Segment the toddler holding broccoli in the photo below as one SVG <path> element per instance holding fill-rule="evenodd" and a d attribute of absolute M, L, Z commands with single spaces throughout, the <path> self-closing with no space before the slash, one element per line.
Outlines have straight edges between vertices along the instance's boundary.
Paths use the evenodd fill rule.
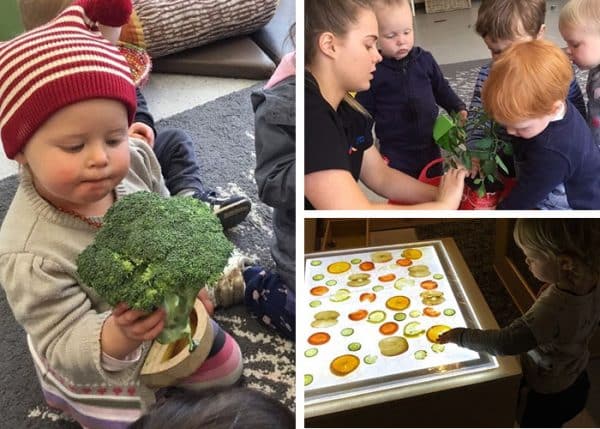
<path fill-rule="evenodd" d="M 157 160 L 149 145 L 127 135 L 136 107 L 136 96 L 128 65 L 116 47 L 102 37 L 95 22 L 115 27 L 123 24 L 131 11 L 130 0 L 77 0 L 49 24 L 21 35 L 0 45 L 0 133 L 6 155 L 23 167 L 20 184 L 0 230 L 0 280 L 16 319 L 23 326 L 44 396 L 49 405 L 62 409 L 87 428 L 124 428 L 137 419 L 154 399 L 154 392 L 140 382 L 138 375 L 152 340 L 162 331 L 165 317 L 163 308 L 148 314 L 120 304 L 113 308 L 78 278 L 76 258 L 93 240 L 105 214 L 115 201 L 136 191 L 149 191 L 168 196 Z M 213 344 L 208 358 L 188 381 L 198 388 L 232 384 L 241 376 L 242 362 L 240 348 L 233 338 L 211 321 L 214 334 Z"/>

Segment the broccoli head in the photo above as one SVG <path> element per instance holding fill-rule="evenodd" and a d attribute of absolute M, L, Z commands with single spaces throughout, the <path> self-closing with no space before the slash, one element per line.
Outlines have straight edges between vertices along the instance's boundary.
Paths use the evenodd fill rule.
<path fill-rule="evenodd" d="M 147 311 L 152 311 L 159 307 L 164 307 L 167 313 L 165 327 L 157 340 L 165 345 L 186 335 L 191 339 L 189 315 L 197 295 L 202 287 L 216 281 L 222 272 L 233 249 L 232 245 L 224 235 L 220 222 L 207 205 L 191 197 L 177 197 L 165 198 L 151 192 L 139 192 L 125 196 L 116 202 L 104 216 L 103 223 L 94 240 L 77 258 L 78 274 L 82 282 L 97 291 L 100 296 L 113 306 L 121 302 L 127 303 L 130 308 Z"/>

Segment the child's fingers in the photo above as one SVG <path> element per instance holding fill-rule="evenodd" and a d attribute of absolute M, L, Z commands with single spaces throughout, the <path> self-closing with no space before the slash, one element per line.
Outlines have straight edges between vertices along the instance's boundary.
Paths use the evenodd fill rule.
<path fill-rule="evenodd" d="M 113 309 L 112 313 L 114 317 L 118 317 L 120 316 L 128 310 L 130 308 L 124 303 L 118 303 Z"/>
<path fill-rule="evenodd" d="M 150 339 L 149 334 L 155 331 L 158 325 L 163 326 L 164 322 L 165 315 L 165 311 L 163 309 L 159 309 L 142 319 L 141 319 L 133 325 L 132 324 L 130 332 L 139 339 L 144 339 L 142 340 Z M 162 326 L 158 331 L 162 330 Z"/>

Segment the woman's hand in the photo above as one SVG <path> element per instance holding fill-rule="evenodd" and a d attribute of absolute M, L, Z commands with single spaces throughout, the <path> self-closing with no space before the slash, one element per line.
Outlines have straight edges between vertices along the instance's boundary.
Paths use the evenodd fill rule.
<path fill-rule="evenodd" d="M 140 122 L 135 122 L 128 128 L 128 135 L 131 137 L 141 139 L 145 141 L 150 147 L 154 147 L 154 132 L 151 127 L 144 123 Z"/>
<path fill-rule="evenodd" d="M 463 328 L 454 328 L 439 335 L 436 342 L 440 344 L 452 343 L 459 344 L 461 335 L 462 334 Z"/>
<path fill-rule="evenodd" d="M 446 209 L 456 209 L 459 207 L 463 193 L 464 184 L 464 180 L 467 174 L 467 170 L 463 167 L 456 169 L 450 169 L 443 175 L 439 186 L 436 200 L 444 204 Z"/>
<path fill-rule="evenodd" d="M 166 313 L 164 309 L 160 308 L 151 313 L 130 309 L 125 303 L 120 303 L 114 308 L 112 313 L 106 320 L 102 328 L 101 335 L 101 348 L 103 352 L 116 359 L 123 359 L 140 346 L 143 341 L 154 340 L 164 328 Z"/>

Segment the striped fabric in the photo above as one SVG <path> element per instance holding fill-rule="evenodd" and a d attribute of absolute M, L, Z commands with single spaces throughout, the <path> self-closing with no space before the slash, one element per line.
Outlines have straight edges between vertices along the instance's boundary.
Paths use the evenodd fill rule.
<path fill-rule="evenodd" d="M 132 34 L 144 41 L 144 45 L 152 57 L 159 57 L 229 37 L 248 34 L 253 32 L 266 24 L 273 17 L 279 0 L 228 0 L 224 1 L 208 0 L 134 0 L 133 4 L 141 27 L 137 30 L 127 29 L 128 38 Z M 127 39 L 127 42 L 136 44 L 135 41 Z"/>
<path fill-rule="evenodd" d="M 66 413 L 85 427 L 92 429 L 125 429 L 142 415 L 142 403 L 140 398 L 136 396 L 137 390 L 136 386 L 119 386 L 101 387 L 92 391 L 92 389 L 80 389 L 79 391 L 72 386 L 68 386 L 61 377 L 50 370 L 33 346 L 31 338 L 27 335 L 27 341 L 44 397 L 48 405 Z"/>
<path fill-rule="evenodd" d="M 109 43 L 96 28 L 89 28 L 91 23 L 82 6 L 77 4 L 66 9 L 57 18 L 46 25 L 36 28 L 0 45 L 0 123 L 1 137 L 7 157 L 13 158 L 42 124 L 53 114 L 62 108 L 78 102 L 95 98 L 108 98 L 120 101 L 126 105 L 131 121 L 135 112 L 136 104 L 135 92 L 128 64 L 115 46 Z M 79 0 L 85 5 L 87 0 Z"/>

